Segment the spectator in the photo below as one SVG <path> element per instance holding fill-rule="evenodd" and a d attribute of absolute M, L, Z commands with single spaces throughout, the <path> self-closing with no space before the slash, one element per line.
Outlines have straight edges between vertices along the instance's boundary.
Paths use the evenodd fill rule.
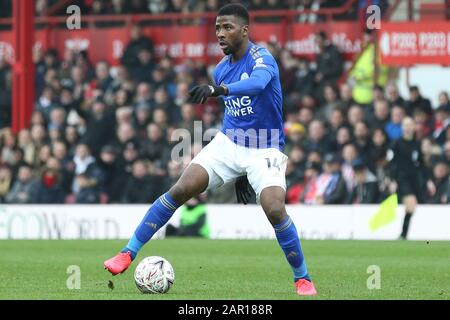
<path fill-rule="evenodd" d="M 314 71 L 310 67 L 308 60 L 304 59 L 299 59 L 297 65 L 297 69 L 294 75 L 293 90 L 301 95 L 309 94 L 310 95 L 314 93 Z"/>
<path fill-rule="evenodd" d="M 360 156 L 366 164 L 370 162 L 370 148 L 371 148 L 369 131 L 368 126 L 365 122 L 361 121 L 357 123 L 356 124 L 354 130 L 354 137 L 355 137 L 354 141 L 356 146 L 357 146 L 358 152 Z"/>
<path fill-rule="evenodd" d="M 423 97 L 422 97 L 418 87 L 416 86 L 410 86 L 409 91 L 410 96 L 410 100 L 406 103 L 406 110 L 407 114 L 411 116 L 417 108 L 418 109 L 422 111 L 423 111 L 427 114 L 430 119 L 432 117 L 433 111 L 430 100 Z"/>
<path fill-rule="evenodd" d="M 161 129 L 157 124 L 152 123 L 147 126 L 147 138 L 142 148 L 142 154 L 148 159 L 152 161 L 160 161 L 166 164 L 170 157 L 170 151 L 167 147 L 167 143 L 164 138 L 163 133 Z"/>
<path fill-rule="evenodd" d="M 355 183 L 351 197 L 351 203 L 360 204 L 370 204 L 377 203 L 378 199 L 378 184 L 377 180 L 375 176 L 366 166 L 362 160 L 355 160 L 352 165 L 355 177 Z"/>
<path fill-rule="evenodd" d="M 355 145 L 350 143 L 345 145 L 342 150 L 342 154 L 343 162 L 341 171 L 347 187 L 347 190 L 350 194 L 353 190 L 355 186 L 355 173 L 353 167 L 354 162 L 358 159 L 359 155 L 357 149 Z M 363 160 L 359 159 L 361 162 Z"/>
<path fill-rule="evenodd" d="M 0 165 L 0 203 L 5 203 L 7 194 L 9 193 L 12 186 L 13 178 L 11 169 L 6 165 Z"/>
<path fill-rule="evenodd" d="M 314 204 L 316 200 L 316 193 L 318 185 L 317 184 L 317 180 L 321 172 L 321 166 L 319 162 L 307 162 L 305 166 L 305 172 L 303 182 L 303 190 L 300 195 L 300 202 L 307 204 Z M 295 203 L 295 199 L 291 199 L 291 203 Z"/>
<path fill-rule="evenodd" d="M 328 154 L 324 160 L 324 172 L 318 177 L 317 182 L 317 186 L 315 198 L 315 204 L 343 204 L 346 202 L 347 194 L 346 188 L 345 181 L 342 176 L 341 171 L 341 165 L 339 156 L 335 154 Z"/>
<path fill-rule="evenodd" d="M 41 178 L 38 184 L 37 191 L 32 203 L 45 204 L 55 204 L 64 203 L 65 199 L 65 193 L 61 184 L 61 180 L 60 175 L 57 171 L 53 169 L 45 168 L 42 173 Z"/>
<path fill-rule="evenodd" d="M 305 129 L 303 125 L 299 123 L 293 123 L 287 129 L 286 142 L 285 153 L 289 153 L 293 146 L 297 145 L 300 146 L 304 146 L 306 142 L 306 133 Z"/>
<path fill-rule="evenodd" d="M 97 187 L 96 182 L 85 173 L 80 173 L 75 178 L 78 189 L 75 193 L 75 202 L 78 204 L 94 204 L 100 202 L 100 193 Z"/>
<path fill-rule="evenodd" d="M 349 76 L 352 82 L 354 82 L 353 95 L 353 99 L 358 103 L 364 105 L 370 104 L 373 100 L 373 89 L 375 84 L 381 85 L 385 85 L 388 79 L 389 69 L 388 67 L 381 64 L 380 59 L 380 55 L 377 55 L 376 60 L 378 67 L 377 79 L 375 79 L 375 63 L 374 63 L 376 51 L 374 42 L 372 40 L 372 32 L 366 31 L 363 36 L 362 45 L 363 50 L 355 62 Z"/>
<path fill-rule="evenodd" d="M 127 45 L 125 49 L 122 57 L 121 62 L 128 70 L 131 74 L 131 70 L 139 65 L 138 52 L 142 49 L 147 49 L 150 56 L 150 62 L 153 58 L 154 54 L 154 47 L 153 43 L 150 39 L 143 35 L 141 27 L 138 25 L 134 25 L 131 29 L 131 40 Z"/>
<path fill-rule="evenodd" d="M 391 107 L 394 105 L 396 105 L 405 106 L 406 104 L 405 100 L 400 96 L 397 85 L 393 83 L 389 83 L 386 87 L 386 96 L 389 103 Z"/>
<path fill-rule="evenodd" d="M 354 90 L 351 85 L 347 83 L 343 83 L 340 87 L 340 92 L 341 106 L 343 110 L 347 111 L 351 105 L 356 104 L 356 101 L 354 100 L 352 95 Z"/>
<path fill-rule="evenodd" d="M 344 109 L 337 107 L 331 111 L 331 114 L 329 118 L 330 132 L 332 136 L 336 136 L 337 131 L 346 124 L 346 118 Z"/>
<path fill-rule="evenodd" d="M 450 101 L 448 93 L 449 92 L 443 91 L 439 93 L 438 100 L 438 108 L 439 108 L 443 107 L 444 109 L 449 111 L 450 109 Z"/>
<path fill-rule="evenodd" d="M 159 177 L 149 175 L 149 169 L 146 163 L 142 160 L 138 160 L 133 163 L 132 168 L 132 174 L 129 178 L 124 188 L 122 202 L 125 203 L 151 203 L 155 201 L 162 193 L 162 187 L 160 183 L 158 183 Z"/>
<path fill-rule="evenodd" d="M 449 197 L 448 199 L 450 182 L 449 177 L 449 166 L 445 161 L 440 159 L 436 163 L 433 168 L 432 180 L 436 188 L 435 194 L 431 196 L 429 194 L 427 203 L 438 204 L 445 204 L 450 203 Z"/>
<path fill-rule="evenodd" d="M 107 195 L 109 203 L 117 203 L 121 202 L 123 188 L 126 183 L 127 177 L 125 173 L 123 165 L 119 159 L 118 150 L 114 146 L 110 145 L 106 145 L 101 150 L 99 159 L 97 164 L 100 171 L 99 187 L 101 192 L 103 192 Z"/>
<path fill-rule="evenodd" d="M 385 125 L 385 129 L 386 133 L 391 141 L 394 141 L 400 139 L 402 135 L 402 122 L 406 115 L 405 111 L 403 107 L 399 105 L 394 105 L 391 112 L 391 120 Z"/>
<path fill-rule="evenodd" d="M 18 203 L 20 204 L 33 203 L 35 199 L 38 188 L 37 181 L 33 175 L 32 168 L 27 165 L 22 165 L 19 169 L 17 179 L 14 183 L 11 190 L 5 197 L 6 203 Z"/>
<path fill-rule="evenodd" d="M 448 107 L 444 105 L 439 106 L 435 111 L 434 128 L 432 135 L 435 140 L 441 145 L 445 142 L 446 138 L 446 132 L 450 126 L 450 104 Z"/>
<path fill-rule="evenodd" d="M 326 133 L 326 130 L 322 121 L 318 120 L 313 120 L 310 124 L 308 130 L 309 143 L 307 146 L 307 150 L 317 149 L 321 151 L 322 153 L 326 153 L 330 152 L 331 148 L 331 143 Z"/>
<path fill-rule="evenodd" d="M 373 161 L 366 163 L 368 165 L 369 169 L 373 171 L 375 168 L 375 163 L 373 160 L 376 159 L 379 154 L 385 154 L 388 148 L 389 140 L 387 135 L 383 129 L 381 128 L 377 128 L 372 131 L 371 140 L 371 146 L 369 154 L 369 158 Z"/>
<path fill-rule="evenodd" d="M 110 142 L 111 140 L 111 134 L 114 130 L 114 117 L 112 112 L 105 102 L 98 98 L 93 104 L 91 110 L 82 110 L 80 107 L 77 111 L 80 116 L 86 121 L 86 131 L 83 135 L 81 141 L 89 146 L 90 149 L 94 151 L 94 154 L 98 152 L 102 146 Z"/>
<path fill-rule="evenodd" d="M 324 102 L 321 104 L 320 108 L 316 113 L 316 117 L 323 120 L 329 119 L 331 115 L 332 110 L 333 110 L 342 106 L 341 102 L 339 98 L 337 90 L 334 86 L 328 84 L 324 86 L 324 90 L 323 94 L 324 98 Z"/>
<path fill-rule="evenodd" d="M 96 160 L 91 154 L 89 147 L 85 144 L 79 144 L 76 148 L 75 157 L 74 155 L 73 161 L 75 166 L 74 171 L 74 175 L 78 176 L 82 174 L 86 174 L 89 178 L 95 176 L 96 168 Z M 78 192 L 80 187 L 77 183 L 79 179 L 75 179 L 72 189 L 73 192 L 76 193 Z M 83 177 L 80 179 L 83 180 Z"/>
<path fill-rule="evenodd" d="M 444 145 L 443 148 L 443 153 L 444 159 L 450 166 L 450 140 L 447 140 Z"/>
<path fill-rule="evenodd" d="M 385 128 L 385 127 L 389 121 L 390 114 L 389 105 L 387 101 L 385 100 L 377 100 L 379 101 L 374 101 L 373 106 L 373 113 L 369 118 L 372 130 L 376 128 Z"/>
<path fill-rule="evenodd" d="M 348 144 L 352 142 L 353 139 L 352 134 L 349 127 L 345 126 L 341 126 L 338 130 L 336 134 L 336 138 L 334 150 L 336 152 L 341 152 L 344 147 Z"/>
<path fill-rule="evenodd" d="M 315 77 L 316 91 L 317 99 L 322 100 L 322 94 L 325 84 L 329 84 L 336 85 L 343 71 L 343 60 L 340 52 L 336 46 L 331 43 L 327 36 L 325 32 L 322 31 L 316 34 L 315 41 L 319 51 L 316 57 L 316 61 L 317 67 Z"/>
<path fill-rule="evenodd" d="M 348 110 L 348 115 L 347 113 L 348 121 L 349 125 L 350 125 L 355 129 L 356 124 L 359 122 L 363 121 L 365 117 L 364 116 L 364 112 L 363 108 L 359 105 L 357 104 L 353 104 Z"/>

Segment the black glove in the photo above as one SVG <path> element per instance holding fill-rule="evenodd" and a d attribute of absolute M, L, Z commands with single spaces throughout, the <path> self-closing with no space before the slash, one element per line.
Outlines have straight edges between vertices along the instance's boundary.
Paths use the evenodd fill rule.
<path fill-rule="evenodd" d="M 238 203 L 242 203 L 246 205 L 249 201 L 252 195 L 252 191 L 253 191 L 251 186 L 246 175 L 237 178 L 235 182 L 235 188 L 237 200 Z"/>
<path fill-rule="evenodd" d="M 206 85 L 198 85 L 200 86 L 196 86 L 189 91 L 189 97 L 190 95 L 189 101 L 196 104 L 202 104 L 206 101 L 208 97 L 216 97 L 222 95 L 226 95 L 227 92 L 226 87 L 222 86 Z"/>

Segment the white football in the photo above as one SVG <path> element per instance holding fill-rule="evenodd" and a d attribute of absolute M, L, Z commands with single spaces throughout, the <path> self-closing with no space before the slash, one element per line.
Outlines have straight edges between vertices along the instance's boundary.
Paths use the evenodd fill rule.
<path fill-rule="evenodd" d="M 165 259 L 161 257 L 157 256 L 151 256 L 143 259 L 136 267 L 134 275 L 135 283 L 139 290 L 143 293 L 164 293 L 168 292 L 171 287 L 174 283 L 175 277 L 174 271 L 172 265 Z"/>

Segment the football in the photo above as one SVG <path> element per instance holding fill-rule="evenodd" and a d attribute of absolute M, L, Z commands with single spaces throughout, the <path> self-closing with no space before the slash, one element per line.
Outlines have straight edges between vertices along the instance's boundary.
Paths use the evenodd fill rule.
<path fill-rule="evenodd" d="M 158 294 L 167 293 L 173 284 L 175 279 L 174 271 L 172 265 L 164 258 L 157 256 L 151 256 L 143 259 L 136 267 L 134 275 L 135 283 L 138 289 L 143 293 L 149 293 Z"/>

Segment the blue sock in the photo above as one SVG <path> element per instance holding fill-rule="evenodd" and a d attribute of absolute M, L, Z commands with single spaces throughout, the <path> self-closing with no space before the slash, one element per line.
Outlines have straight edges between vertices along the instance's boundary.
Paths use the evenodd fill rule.
<path fill-rule="evenodd" d="M 154 202 L 137 228 L 134 234 L 129 241 L 127 245 L 121 252 L 126 252 L 130 251 L 133 261 L 137 254 L 144 244 L 148 242 L 152 237 L 161 227 L 165 225 L 179 206 L 168 193 L 165 193 Z"/>
<path fill-rule="evenodd" d="M 292 269 L 294 276 L 294 281 L 296 281 L 303 278 L 311 281 L 310 277 L 308 273 L 306 265 L 302 251 L 298 234 L 295 226 L 293 222 L 288 215 L 287 218 L 281 223 L 273 226 L 275 231 L 276 237 L 280 246 L 284 252 L 289 263 Z"/>

